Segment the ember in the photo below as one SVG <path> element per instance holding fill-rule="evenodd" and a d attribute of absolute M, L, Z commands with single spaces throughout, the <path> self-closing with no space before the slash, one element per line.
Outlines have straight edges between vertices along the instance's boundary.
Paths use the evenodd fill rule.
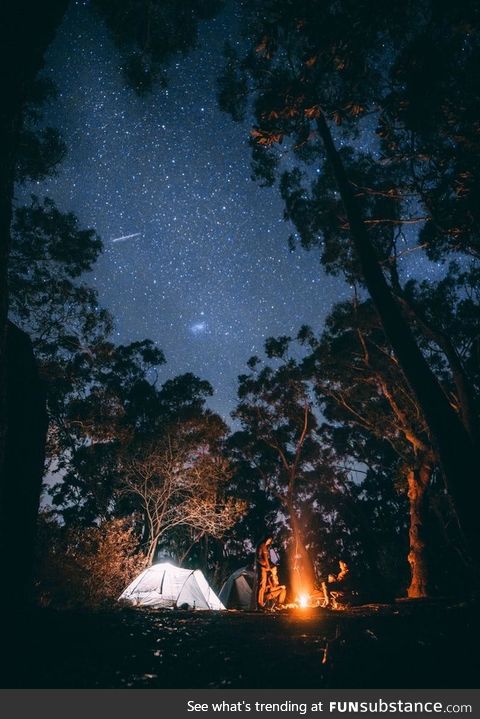
<path fill-rule="evenodd" d="M 299 597 L 298 602 L 300 607 L 305 608 L 303 607 L 308 607 L 309 603 L 309 596 L 306 594 L 301 594 Z"/>

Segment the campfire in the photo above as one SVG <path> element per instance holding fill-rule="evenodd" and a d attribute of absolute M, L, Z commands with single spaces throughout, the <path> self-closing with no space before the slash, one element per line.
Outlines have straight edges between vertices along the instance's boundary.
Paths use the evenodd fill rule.
<path fill-rule="evenodd" d="M 304 593 L 302 593 L 298 598 L 298 604 L 301 608 L 305 608 L 309 606 L 310 606 L 310 598 L 308 594 Z"/>
<path fill-rule="evenodd" d="M 319 607 L 329 607 L 333 609 L 340 609 L 344 608 L 341 601 L 336 600 L 342 596 L 343 586 L 339 584 L 350 571 L 345 561 L 339 560 L 340 572 L 336 575 L 329 575 L 328 580 L 316 581 L 314 568 L 306 547 L 302 539 L 301 530 L 296 521 L 293 541 L 288 555 L 290 569 L 291 595 L 293 602 L 288 606 L 302 610 Z"/>
<path fill-rule="evenodd" d="M 328 603 L 329 609 L 341 610 L 346 608 L 342 603 L 338 601 L 338 592 L 332 592 L 330 596 L 330 601 L 327 603 L 324 592 L 320 590 L 312 590 L 311 594 L 304 591 L 296 595 L 294 603 L 290 605 L 291 608 L 295 607 L 299 609 L 306 609 L 320 607 L 326 607 Z"/>
<path fill-rule="evenodd" d="M 293 601 L 293 606 L 302 610 L 318 606 L 320 605 L 318 593 L 315 589 L 315 577 L 312 564 L 303 543 L 300 538 L 300 532 L 297 525 L 296 541 L 289 556 L 290 569 L 291 592 Z"/>
<path fill-rule="evenodd" d="M 319 607 L 323 606 L 324 599 L 323 592 L 313 590 L 309 593 L 305 590 L 298 594 L 295 601 L 295 605 L 297 608 L 304 609 Z"/>

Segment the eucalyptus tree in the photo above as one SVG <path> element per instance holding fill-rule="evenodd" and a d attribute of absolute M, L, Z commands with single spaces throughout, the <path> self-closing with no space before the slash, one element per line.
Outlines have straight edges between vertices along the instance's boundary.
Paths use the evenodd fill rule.
<path fill-rule="evenodd" d="M 245 115 L 244 104 L 251 97 L 255 124 L 251 132 L 254 174 L 269 185 L 281 174 L 281 189 L 286 202 L 286 217 L 294 221 L 304 246 L 321 245 L 327 268 L 335 257 L 338 269 L 356 277 L 369 292 L 395 355 L 424 417 L 471 550 L 478 560 L 480 552 L 474 507 L 480 498 L 476 481 L 478 442 L 470 424 L 464 422 L 473 415 L 452 407 L 420 347 L 388 263 L 408 225 L 433 258 L 461 250 L 476 254 L 475 194 L 478 156 L 473 150 L 477 146 L 478 80 L 475 70 L 479 52 L 477 3 L 467 0 L 449 6 L 428 0 L 406 3 L 399 10 L 373 0 L 329 2 L 252 0 L 249 6 L 251 48 L 245 58 L 236 60 L 230 48 L 226 75 L 221 79 L 220 102 L 237 119 Z M 357 144 L 370 149 L 364 156 L 354 148 Z"/>
<path fill-rule="evenodd" d="M 439 494 L 444 496 L 448 508 L 448 497 L 438 487 L 438 457 L 422 413 L 392 351 L 372 302 L 355 298 L 352 302 L 337 305 L 327 319 L 325 330 L 318 342 L 307 329 L 302 335 L 312 348 L 312 353 L 305 360 L 306 371 L 312 373 L 323 413 L 331 421 L 345 423 L 390 444 L 400 460 L 400 470 L 408 487 L 410 514 L 410 541 L 409 560 L 412 572 L 409 596 L 418 596 L 429 591 L 429 563 L 436 553 L 435 539 L 431 537 L 432 492 L 435 502 Z M 452 265 L 445 278 L 436 283 L 409 281 L 405 290 L 409 303 L 415 303 L 416 318 L 423 318 L 415 324 L 417 340 L 434 371 L 443 390 L 455 407 L 461 406 L 462 385 L 457 382 L 448 356 L 430 328 L 434 321 L 437 332 L 446 338 L 458 354 L 460 360 L 468 371 L 477 408 L 479 402 L 476 351 L 480 305 L 475 270 L 464 272 Z M 460 537 L 453 532 L 450 539 L 458 548 L 462 543 Z M 456 526 L 450 509 L 447 521 Z"/>
<path fill-rule="evenodd" d="M 389 478 L 389 473 L 399 471 L 399 459 L 389 443 L 352 422 L 322 390 L 323 383 L 334 382 L 331 370 L 311 330 L 303 327 L 295 341 L 288 337 L 272 338 L 266 342 L 267 360 L 252 357 L 248 363 L 250 372 L 239 377 L 239 401 L 233 416 L 241 425 L 229 440 L 228 447 L 234 465 L 233 486 L 248 502 L 247 512 L 235 531 L 243 547 L 263 535 L 267 527 L 290 546 L 290 568 L 294 594 L 313 584 L 313 574 L 317 579 L 336 569 L 338 558 L 347 558 L 369 585 L 374 597 L 387 582 L 392 591 L 398 591 L 406 574 L 399 559 L 402 554 L 404 563 L 408 545 L 405 532 L 407 513 L 404 501 Z M 339 368 L 347 359 L 346 346 L 344 354 L 338 361 Z M 342 378 L 346 385 L 353 382 L 351 375 Z"/>
<path fill-rule="evenodd" d="M 408 560 L 411 568 L 411 579 L 407 594 L 412 597 L 428 596 L 430 590 L 428 557 L 430 551 L 427 526 L 428 492 L 438 460 L 430 441 L 423 417 L 385 337 L 380 321 L 371 302 L 337 305 L 327 319 L 325 330 L 305 363 L 314 378 L 316 393 L 325 418 L 336 425 L 346 426 L 358 434 L 359 428 L 363 437 L 370 435 L 380 442 L 389 444 L 399 459 L 394 473 L 404 474 L 404 483 L 408 485 L 408 494 L 410 511 Z M 360 462 L 365 461 L 358 453 L 355 459 Z"/>
<path fill-rule="evenodd" d="M 303 589 L 310 589 L 314 583 L 313 560 L 306 549 L 304 535 L 308 520 L 308 505 L 313 501 L 311 491 L 313 478 L 319 481 L 321 451 L 317 436 L 318 422 L 314 409 L 310 386 L 302 371 L 301 364 L 289 351 L 290 337 L 267 339 L 265 346 L 266 355 L 272 364 L 266 364 L 257 357 L 253 357 L 248 361 L 249 373 L 240 375 L 238 393 L 239 401 L 233 415 L 234 419 L 240 422 L 241 428 L 233 438 L 233 443 L 241 449 L 244 462 L 248 463 L 250 471 L 263 491 L 277 506 L 277 516 L 283 516 L 291 532 L 291 540 L 289 549 L 291 577 L 294 592 L 298 594 Z"/>

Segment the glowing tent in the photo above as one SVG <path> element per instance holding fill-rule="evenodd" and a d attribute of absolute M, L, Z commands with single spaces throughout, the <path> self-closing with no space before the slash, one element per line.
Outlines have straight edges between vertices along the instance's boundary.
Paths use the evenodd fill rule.
<path fill-rule="evenodd" d="M 181 608 L 211 610 L 221 610 L 225 608 L 211 588 L 200 570 L 192 570 L 179 568 L 166 562 L 153 565 L 142 572 L 121 594 L 118 601 L 124 602 L 137 606 L 142 606 L 156 608 Z"/>

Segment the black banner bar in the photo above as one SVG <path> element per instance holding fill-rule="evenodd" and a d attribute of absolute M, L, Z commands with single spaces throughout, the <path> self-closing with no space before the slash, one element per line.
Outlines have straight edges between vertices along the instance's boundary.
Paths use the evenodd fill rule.
<path fill-rule="evenodd" d="M 112 690 L 94 690 L 0 690 L 0 710 L 2 719 L 14 719 L 41 715 L 53 719 L 64 719 L 105 717 L 119 719 L 207 719 L 233 717 L 247 719 L 314 719 L 348 717 L 406 716 L 411 717 L 463 717 L 480 718 L 480 689 L 386 690 L 349 690 L 343 689 L 321 690 L 213 690 L 153 690 L 138 689 Z"/>

